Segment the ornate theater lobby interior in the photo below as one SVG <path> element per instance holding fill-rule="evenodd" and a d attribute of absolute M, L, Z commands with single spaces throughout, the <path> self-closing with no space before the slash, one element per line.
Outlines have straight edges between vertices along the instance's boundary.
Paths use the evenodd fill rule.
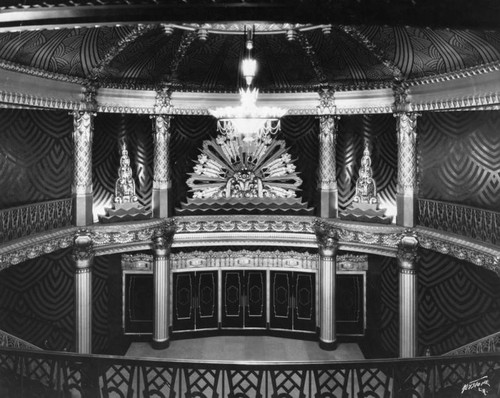
<path fill-rule="evenodd" d="M 142 357 L 170 359 L 242 361 L 306 361 L 329 360 L 347 361 L 365 359 L 357 343 L 341 343 L 335 351 L 326 351 L 321 349 L 316 341 L 312 341 L 266 336 L 216 336 L 200 338 L 177 340 L 171 341 L 170 347 L 164 350 L 154 350 L 149 342 L 133 342 L 125 356 L 132 357 Z"/>

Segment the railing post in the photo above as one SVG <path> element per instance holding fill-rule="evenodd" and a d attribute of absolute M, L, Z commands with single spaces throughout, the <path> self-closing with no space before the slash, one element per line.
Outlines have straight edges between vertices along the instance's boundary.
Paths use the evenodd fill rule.
<path fill-rule="evenodd" d="M 153 242 L 153 269 L 154 291 L 154 325 L 152 347 L 155 349 L 163 349 L 168 348 L 170 340 L 169 337 L 169 310 L 170 306 L 169 299 L 169 292 L 170 266 L 169 261 L 170 247 L 173 239 L 174 229 L 173 225 L 169 227 L 156 230 L 152 238 Z"/>
<path fill-rule="evenodd" d="M 394 115 L 397 119 L 398 149 L 398 180 L 396 197 L 397 213 L 396 224 L 407 227 L 414 227 L 417 220 L 417 205 L 416 201 L 417 195 L 417 187 L 416 183 L 417 179 L 417 150 L 416 146 L 417 126 L 417 121 L 418 113 L 400 112 Z"/>
<path fill-rule="evenodd" d="M 74 238 L 73 253 L 73 259 L 75 267 L 75 324 L 76 338 L 75 340 L 76 352 L 82 354 L 90 354 L 92 350 L 92 269 L 94 254 L 92 239 L 89 232 L 85 230 L 80 230 Z"/>
<path fill-rule="evenodd" d="M 415 235 L 410 231 L 406 231 L 399 242 L 397 256 L 399 270 L 399 355 L 403 358 L 409 358 L 418 356 L 418 344 L 417 327 L 418 323 L 417 292 L 417 257 L 418 241 Z"/>

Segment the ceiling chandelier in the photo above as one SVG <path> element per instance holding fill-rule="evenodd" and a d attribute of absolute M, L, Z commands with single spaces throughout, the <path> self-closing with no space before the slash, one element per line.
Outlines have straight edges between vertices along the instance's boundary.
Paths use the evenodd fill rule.
<path fill-rule="evenodd" d="M 288 110 L 276 107 L 260 107 L 256 104 L 258 96 L 258 89 L 252 86 L 253 80 L 256 75 L 257 69 L 257 61 L 250 55 L 253 48 L 253 42 L 254 30 L 245 28 L 245 41 L 246 55 L 242 62 L 241 70 L 246 82 L 246 88 L 240 88 L 240 105 L 231 107 L 224 107 L 209 110 L 210 114 L 217 118 L 217 128 L 218 132 L 232 139 L 244 140 L 247 144 L 267 136 L 276 134 L 280 129 L 280 119 Z"/>

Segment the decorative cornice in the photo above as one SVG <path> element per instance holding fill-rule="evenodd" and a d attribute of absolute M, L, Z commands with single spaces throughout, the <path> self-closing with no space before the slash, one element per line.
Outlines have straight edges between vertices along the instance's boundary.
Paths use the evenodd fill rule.
<path fill-rule="evenodd" d="M 33 67 L 18 64 L 8 61 L 0 59 L 0 68 L 6 70 L 17 72 L 46 79 L 66 82 L 84 85 L 88 84 L 88 80 L 80 77 L 57 73 L 48 71 Z"/>
<path fill-rule="evenodd" d="M 500 275 L 500 248 L 495 245 L 481 243 L 470 238 L 439 231 L 423 227 L 417 227 L 415 230 L 421 247 L 433 251 L 444 254 L 478 265 L 493 271 Z"/>
<path fill-rule="evenodd" d="M 343 108 L 338 106 L 336 114 L 341 115 L 348 115 L 371 114 L 375 114 L 392 113 L 393 111 L 392 106 L 367 107 L 362 107 L 356 108 L 352 107 L 348 108 Z"/>
<path fill-rule="evenodd" d="M 81 101 L 76 101 L 66 100 L 58 98 L 51 98 L 35 95 L 17 92 L 0 91 L 0 102 L 16 105 L 22 105 L 26 107 L 61 109 L 72 111 L 81 109 Z"/>
<path fill-rule="evenodd" d="M 452 98 L 421 103 L 407 103 L 408 110 L 412 112 L 429 111 L 472 110 L 496 110 L 500 108 L 500 93 L 489 93 L 491 94 L 474 95 L 461 98 Z"/>

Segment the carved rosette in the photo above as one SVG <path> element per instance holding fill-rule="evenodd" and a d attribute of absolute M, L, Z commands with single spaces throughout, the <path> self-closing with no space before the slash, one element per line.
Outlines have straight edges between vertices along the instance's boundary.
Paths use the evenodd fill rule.
<path fill-rule="evenodd" d="M 337 188 L 336 173 L 336 147 L 337 131 L 335 117 L 333 116 L 320 116 L 320 123 L 319 146 L 318 189 L 329 190 Z"/>
<path fill-rule="evenodd" d="M 418 257 L 418 250 L 419 242 L 415 233 L 411 230 L 407 230 L 402 236 L 400 241 L 398 244 L 397 257 L 399 268 L 401 273 L 415 274 L 416 272 Z"/>
<path fill-rule="evenodd" d="M 319 248 L 319 252 L 321 257 L 336 257 L 339 247 L 339 238 L 338 229 L 334 227 L 323 222 L 317 220 L 314 224 L 314 229 L 316 236 Z"/>
<path fill-rule="evenodd" d="M 90 272 L 95 254 L 91 232 L 87 230 L 79 230 L 75 235 L 73 242 L 73 246 L 72 257 L 75 264 L 76 273 Z"/>
<path fill-rule="evenodd" d="M 156 257 L 168 257 L 170 249 L 174 236 L 176 228 L 175 223 L 171 223 L 154 230 L 152 238 L 153 246 L 153 250 Z"/>
<path fill-rule="evenodd" d="M 417 133 L 416 131 L 418 114 L 402 112 L 395 115 L 397 118 L 398 144 L 398 181 L 397 192 L 400 194 L 413 194 L 416 188 L 417 158 L 417 154 L 416 141 Z"/>
<path fill-rule="evenodd" d="M 74 161 L 73 192 L 77 194 L 88 194 L 92 193 L 92 152 L 93 130 L 93 117 L 96 115 L 89 112 L 74 112 L 74 129 L 73 133 L 74 145 Z"/>
<path fill-rule="evenodd" d="M 169 144 L 171 136 L 170 133 L 170 126 L 171 118 L 163 115 L 157 115 L 155 118 L 154 147 L 154 170 L 153 187 L 157 189 L 166 189 L 171 185 L 170 174 L 170 161 Z"/>

